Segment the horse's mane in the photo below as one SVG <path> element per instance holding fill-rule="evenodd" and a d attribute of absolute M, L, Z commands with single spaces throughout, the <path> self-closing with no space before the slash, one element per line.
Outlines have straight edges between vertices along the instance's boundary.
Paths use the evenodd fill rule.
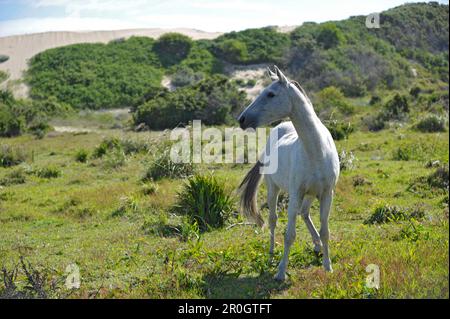
<path fill-rule="evenodd" d="M 308 96 L 306 92 L 303 88 L 297 81 L 293 80 L 289 81 L 296 86 L 305 97 L 310 104 L 312 104 L 311 101 Z"/>

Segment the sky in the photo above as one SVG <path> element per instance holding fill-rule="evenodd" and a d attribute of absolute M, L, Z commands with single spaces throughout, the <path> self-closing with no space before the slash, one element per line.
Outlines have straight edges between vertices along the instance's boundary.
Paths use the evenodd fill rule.
<path fill-rule="evenodd" d="M 311 0 L 307 1 L 299 0 L 192 0 L 188 1 L 176 0 L 0 0 L 0 36 L 51 31 L 68 31 L 111 30 L 135 28 L 177 28 L 182 27 L 210 31 L 226 32 L 273 25 L 285 26 L 292 25 L 299 25 L 306 21 L 322 22 L 330 20 L 342 20 L 354 15 L 364 15 L 385 10 L 408 2 L 404 0 Z M 439 0 L 438 2 L 448 4 L 448 0 Z"/>

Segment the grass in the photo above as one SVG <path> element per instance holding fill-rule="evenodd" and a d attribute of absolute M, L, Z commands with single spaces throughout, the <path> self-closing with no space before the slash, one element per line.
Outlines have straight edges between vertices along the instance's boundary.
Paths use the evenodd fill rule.
<path fill-rule="evenodd" d="M 242 217 L 232 214 L 224 222 L 223 227 L 204 232 L 186 216 L 171 211 L 185 185 L 185 178 L 162 178 L 142 183 L 142 176 L 157 159 L 160 145 L 166 137 L 162 132 L 125 132 L 118 130 L 93 131 L 84 134 L 56 133 L 38 140 L 30 135 L 0 139 L 0 143 L 15 150 L 19 148 L 29 155 L 15 166 L 0 167 L 0 179 L 5 182 L 0 188 L 0 265 L 18 289 L 14 290 L 0 281 L 0 293 L 10 292 L 23 293 L 29 279 L 20 264 L 21 256 L 26 263 L 41 274 L 38 289 L 32 293 L 35 298 L 40 290 L 48 297 L 93 298 L 409 298 L 448 298 L 449 240 L 448 215 L 448 185 L 443 182 L 448 173 L 448 132 L 424 133 L 405 126 L 390 128 L 378 133 L 357 131 L 336 143 L 339 153 L 347 158 L 338 183 L 330 221 L 331 238 L 330 246 L 335 273 L 327 274 L 320 265 L 321 261 L 314 253 L 309 233 L 301 219 L 297 224 L 297 238 L 291 251 L 287 282 L 279 284 L 272 279 L 283 250 L 283 235 L 287 221 L 285 207 L 279 214 L 274 259 L 269 259 L 269 232 L 244 223 Z M 230 201 L 238 203 L 234 191 L 251 165 L 202 164 L 195 168 L 199 174 L 212 174 L 231 196 Z M 127 153 L 122 146 L 121 159 L 107 160 L 114 150 L 108 149 L 104 156 L 97 158 L 90 156 L 86 162 L 74 160 L 74 155 L 81 149 L 92 155 L 105 138 L 111 139 L 147 141 L 147 150 Z M 397 208 L 410 216 L 418 206 L 422 213 L 395 222 L 364 224 L 381 204 Z M 66 267 L 74 263 L 80 268 L 80 289 L 67 290 L 64 285 Z M 381 273 L 380 289 L 365 287 L 366 267 L 369 263 L 379 265 Z M 410 151 L 408 160 L 396 160 L 392 156 L 400 146 Z M 318 205 L 316 201 L 312 208 L 312 220 L 319 226 Z M 262 207 L 265 201 L 265 185 L 261 186 L 258 202 Z M 442 162 L 440 167 L 426 167 L 429 160 Z M 263 207 L 262 214 L 267 220 L 268 210 Z"/>

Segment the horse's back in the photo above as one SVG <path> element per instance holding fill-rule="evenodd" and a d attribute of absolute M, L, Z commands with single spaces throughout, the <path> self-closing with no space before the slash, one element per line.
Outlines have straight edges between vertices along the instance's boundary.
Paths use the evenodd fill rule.
<path fill-rule="evenodd" d="M 266 182 L 270 182 L 275 183 L 278 187 L 287 192 L 289 191 L 289 185 L 295 180 L 293 184 L 298 185 L 304 185 L 306 188 L 313 187 L 313 193 L 321 193 L 324 186 L 331 183 L 334 187 L 335 181 L 331 181 L 334 177 L 332 165 L 334 161 L 330 158 L 330 163 L 323 163 L 325 167 L 317 167 L 317 163 L 312 163 L 292 123 L 288 121 L 281 123 L 274 128 L 268 141 L 266 147 L 266 154 L 274 154 L 278 162 L 278 168 L 274 173 L 265 175 Z M 328 141 L 334 145 L 334 140 Z M 271 141 L 276 141 L 276 143 L 271 143 Z"/>

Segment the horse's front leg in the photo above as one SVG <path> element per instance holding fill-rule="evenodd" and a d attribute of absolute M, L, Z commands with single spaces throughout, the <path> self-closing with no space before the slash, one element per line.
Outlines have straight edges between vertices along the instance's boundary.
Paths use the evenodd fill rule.
<path fill-rule="evenodd" d="M 329 248 L 328 244 L 329 236 L 329 229 L 328 222 L 331 209 L 332 202 L 333 196 L 333 190 L 327 192 L 321 197 L 320 204 L 320 222 L 321 220 L 320 236 L 323 246 L 323 265 L 326 271 L 332 272 L 333 270 L 331 265 L 331 261 L 329 255 Z"/>
<path fill-rule="evenodd" d="M 290 248 L 295 239 L 296 235 L 296 219 L 299 209 L 299 196 L 295 194 L 293 195 L 290 194 L 289 198 L 290 196 L 288 207 L 288 222 L 287 229 L 285 234 L 284 247 L 284 254 L 282 260 L 279 265 L 277 274 L 275 275 L 275 279 L 281 281 L 285 279 L 286 270 L 288 263 Z"/>

